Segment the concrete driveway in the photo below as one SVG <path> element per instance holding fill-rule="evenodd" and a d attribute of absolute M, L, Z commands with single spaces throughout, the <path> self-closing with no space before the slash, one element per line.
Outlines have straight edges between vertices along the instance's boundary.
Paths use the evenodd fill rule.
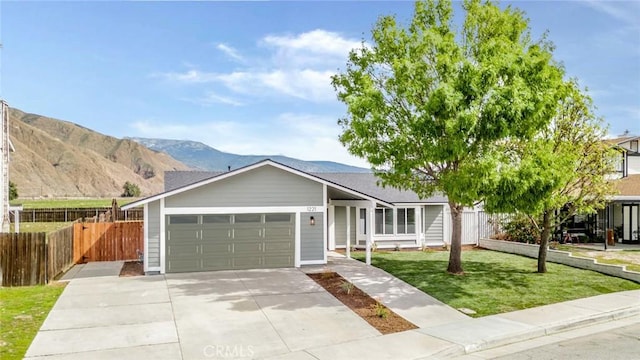
<path fill-rule="evenodd" d="M 111 276 L 79 279 L 70 282 L 50 313 L 26 354 L 28 359 L 108 359 L 137 359 L 141 358 L 170 359 L 258 358 L 284 354 L 309 348 L 380 336 L 378 332 L 305 275 L 299 269 L 274 269 L 193 273 L 125 278 Z"/>

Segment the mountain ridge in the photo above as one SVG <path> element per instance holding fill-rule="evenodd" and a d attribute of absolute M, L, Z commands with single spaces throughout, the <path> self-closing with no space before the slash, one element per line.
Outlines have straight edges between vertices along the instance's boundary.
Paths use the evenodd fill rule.
<path fill-rule="evenodd" d="M 267 159 L 272 160 L 305 172 L 352 172 L 361 173 L 370 172 L 369 169 L 362 168 L 331 161 L 310 161 L 302 160 L 281 155 L 242 155 L 223 152 L 198 141 L 133 137 L 126 138 L 137 142 L 153 150 L 164 152 L 176 159 L 198 170 L 213 171 L 227 171 L 230 166 L 233 169 L 243 167 Z"/>

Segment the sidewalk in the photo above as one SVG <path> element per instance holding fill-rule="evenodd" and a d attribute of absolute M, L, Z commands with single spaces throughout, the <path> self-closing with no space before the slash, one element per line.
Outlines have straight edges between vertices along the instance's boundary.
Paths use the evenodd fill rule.
<path fill-rule="evenodd" d="M 303 267 L 304 272 L 317 272 L 328 269 L 336 272 L 404 318 L 417 325 L 419 329 L 320 348 L 307 349 L 302 353 L 291 353 L 292 358 L 311 356 L 321 359 L 361 358 L 384 359 L 448 358 L 566 331 L 589 325 L 640 315 L 640 290 L 608 294 L 513 312 L 479 318 L 471 318 L 448 306 L 382 270 L 345 257 L 336 253 L 330 253 L 328 266 Z"/>

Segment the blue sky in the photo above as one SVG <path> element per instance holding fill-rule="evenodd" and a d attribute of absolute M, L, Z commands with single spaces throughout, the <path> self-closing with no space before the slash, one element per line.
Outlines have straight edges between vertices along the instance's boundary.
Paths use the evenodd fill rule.
<path fill-rule="evenodd" d="M 327 1 L 305 2 L 41 2 L 0 1 L 0 40 L 2 44 L 0 70 L 0 95 L 12 106 L 25 111 L 71 121 L 102 133 L 118 137 L 133 136 L 197 140 L 223 151 L 245 154 L 279 154 L 310 160 L 330 160 L 365 166 L 365 161 L 350 156 L 337 140 L 340 130 L 336 120 L 345 115 L 345 107 L 337 101 L 329 80 L 330 75 L 345 67 L 348 50 L 369 39 L 371 29 L 379 15 L 394 14 L 405 23 L 411 18 L 413 2 L 404 1 L 384 2 Z M 611 135 L 620 135 L 625 129 L 640 136 L 640 1 L 516 1 L 501 3 L 513 5 L 527 12 L 535 39 L 546 30 L 556 46 L 555 58 L 563 63 L 569 76 L 578 78 L 582 86 L 588 87 L 601 116 L 609 123 Z"/>

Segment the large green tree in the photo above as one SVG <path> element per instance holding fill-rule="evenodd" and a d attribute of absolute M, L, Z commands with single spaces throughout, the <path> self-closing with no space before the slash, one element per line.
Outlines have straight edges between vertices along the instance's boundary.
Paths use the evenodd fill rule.
<path fill-rule="evenodd" d="M 550 124 L 528 141 L 512 140 L 503 144 L 501 153 L 503 157 L 496 184 L 490 196 L 486 199 L 485 208 L 491 211 L 506 212 L 520 212 L 527 215 L 540 234 L 540 243 L 537 268 L 540 273 L 546 272 L 546 259 L 548 243 L 553 233 L 553 229 L 561 225 L 576 214 L 591 214 L 604 207 L 609 196 L 614 194 L 615 189 L 610 177 L 614 172 L 614 165 L 620 154 L 603 140 L 606 134 L 606 130 L 601 119 L 595 116 L 591 98 L 578 88 L 576 81 L 571 81 L 564 85 L 564 95 L 560 102 L 555 116 Z"/>
<path fill-rule="evenodd" d="M 557 90 L 563 79 L 563 70 L 552 60 L 552 45 L 544 38 L 532 41 L 528 27 L 528 21 L 520 10 L 508 7 L 504 10 L 491 1 L 466 0 L 462 6 L 466 14 L 462 28 L 457 32 L 452 22 L 453 11 L 451 1 L 417 1 L 412 21 L 405 27 L 398 24 L 393 16 L 382 16 L 372 30 L 372 42 L 350 52 L 346 69 L 331 79 L 339 99 L 347 105 L 347 116 L 338 122 L 343 127 L 340 139 L 352 154 L 366 159 L 384 185 L 413 190 L 423 198 L 442 191 L 448 198 L 452 224 L 451 250 L 447 272 L 462 273 L 461 250 L 462 211 L 465 206 L 471 206 L 483 199 L 496 165 L 495 144 L 509 138 L 527 139 L 548 124 L 554 113 L 559 96 Z"/>

